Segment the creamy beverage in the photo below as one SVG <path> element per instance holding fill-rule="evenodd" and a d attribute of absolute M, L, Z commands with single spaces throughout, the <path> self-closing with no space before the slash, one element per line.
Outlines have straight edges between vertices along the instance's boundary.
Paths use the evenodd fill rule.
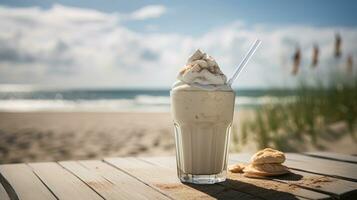
<path fill-rule="evenodd" d="M 202 184 L 209 184 L 224 181 L 226 176 L 227 162 L 228 156 L 227 154 L 231 127 L 234 109 L 234 101 L 235 95 L 232 89 L 226 83 L 226 77 L 221 71 L 214 59 L 198 49 L 188 60 L 186 65 L 180 72 L 178 76 L 178 80 L 174 85 L 171 91 L 171 109 L 174 122 L 175 132 L 177 167 L 179 177 L 181 181 Z"/>

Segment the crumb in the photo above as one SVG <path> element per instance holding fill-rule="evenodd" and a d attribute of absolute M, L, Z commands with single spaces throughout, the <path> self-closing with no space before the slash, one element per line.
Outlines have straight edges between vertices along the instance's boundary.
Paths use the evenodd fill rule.
<path fill-rule="evenodd" d="M 299 184 L 307 186 L 319 188 L 323 185 L 329 182 L 331 182 L 334 180 L 330 178 L 325 176 L 313 176 L 311 177 L 306 177 L 299 181 Z"/>
<path fill-rule="evenodd" d="M 182 184 L 156 184 L 154 185 L 162 189 L 176 189 L 184 187 Z"/>
<path fill-rule="evenodd" d="M 243 173 L 243 169 L 245 168 L 245 165 L 243 164 L 238 163 L 238 164 L 233 165 L 229 167 L 229 171 L 233 173 Z"/>

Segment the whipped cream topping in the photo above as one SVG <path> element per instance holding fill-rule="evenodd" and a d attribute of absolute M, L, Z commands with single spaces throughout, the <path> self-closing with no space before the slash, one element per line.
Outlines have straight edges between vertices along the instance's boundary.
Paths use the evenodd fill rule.
<path fill-rule="evenodd" d="M 227 90 L 231 88 L 226 84 L 227 79 L 225 75 L 223 74 L 214 58 L 210 56 L 198 49 L 187 61 L 186 65 L 179 73 L 177 77 L 178 81 L 174 84 L 173 88 L 179 87 L 186 89 L 192 89 L 191 86 L 202 89 L 211 88 L 208 90 Z"/>

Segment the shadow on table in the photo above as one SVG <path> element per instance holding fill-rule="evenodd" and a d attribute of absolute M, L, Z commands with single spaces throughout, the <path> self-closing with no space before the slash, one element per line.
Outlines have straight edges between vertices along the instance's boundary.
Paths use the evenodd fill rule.
<path fill-rule="evenodd" d="M 279 186 L 285 184 L 276 182 L 278 184 L 273 186 L 266 182 L 267 187 L 275 189 L 270 189 L 263 187 L 258 186 L 254 184 L 245 182 L 235 179 L 228 178 L 226 181 L 218 184 L 210 185 L 206 185 L 184 184 L 190 187 L 212 196 L 214 198 L 223 200 L 228 199 L 273 199 L 271 200 L 281 199 L 294 200 L 299 198 L 290 193 L 276 190 Z M 300 180 L 303 176 L 296 174 L 290 174 L 288 175 L 280 176 L 275 179 L 284 180 L 292 180 L 296 181 Z M 256 179 L 251 179 L 252 183 Z M 263 181 L 262 179 L 258 181 Z"/>
<path fill-rule="evenodd" d="M 289 174 L 278 176 L 273 178 L 276 180 L 281 180 L 294 181 L 298 181 L 302 179 L 303 177 L 302 175 L 291 172 Z"/>

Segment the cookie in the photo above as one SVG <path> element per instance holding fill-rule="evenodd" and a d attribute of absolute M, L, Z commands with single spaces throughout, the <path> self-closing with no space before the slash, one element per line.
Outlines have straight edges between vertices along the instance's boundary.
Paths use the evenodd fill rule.
<path fill-rule="evenodd" d="M 233 173 L 243 173 L 243 168 L 244 170 L 245 166 L 244 164 L 236 164 L 231 166 L 230 166 L 228 170 Z"/>
<path fill-rule="evenodd" d="M 273 176 L 282 175 L 288 173 L 289 173 L 289 169 L 285 166 L 280 164 L 273 163 L 269 163 L 267 164 L 251 164 L 247 166 L 243 169 L 243 172 L 248 175 L 255 176 Z"/>
<path fill-rule="evenodd" d="M 285 160 L 285 156 L 283 152 L 270 148 L 266 148 L 264 149 L 259 151 L 255 154 L 253 155 L 251 159 L 251 163 L 256 164 L 276 163 L 283 163 Z"/>
<path fill-rule="evenodd" d="M 285 166 L 281 164 L 273 163 L 265 163 L 267 164 L 262 164 L 254 165 L 253 163 L 252 167 L 258 171 L 261 172 L 267 173 L 273 175 L 278 175 L 285 174 L 289 172 L 289 169 Z"/>
<path fill-rule="evenodd" d="M 263 179 L 267 177 L 265 176 L 260 176 L 254 173 L 251 173 L 247 172 L 242 175 L 249 178 L 258 178 Z"/>

